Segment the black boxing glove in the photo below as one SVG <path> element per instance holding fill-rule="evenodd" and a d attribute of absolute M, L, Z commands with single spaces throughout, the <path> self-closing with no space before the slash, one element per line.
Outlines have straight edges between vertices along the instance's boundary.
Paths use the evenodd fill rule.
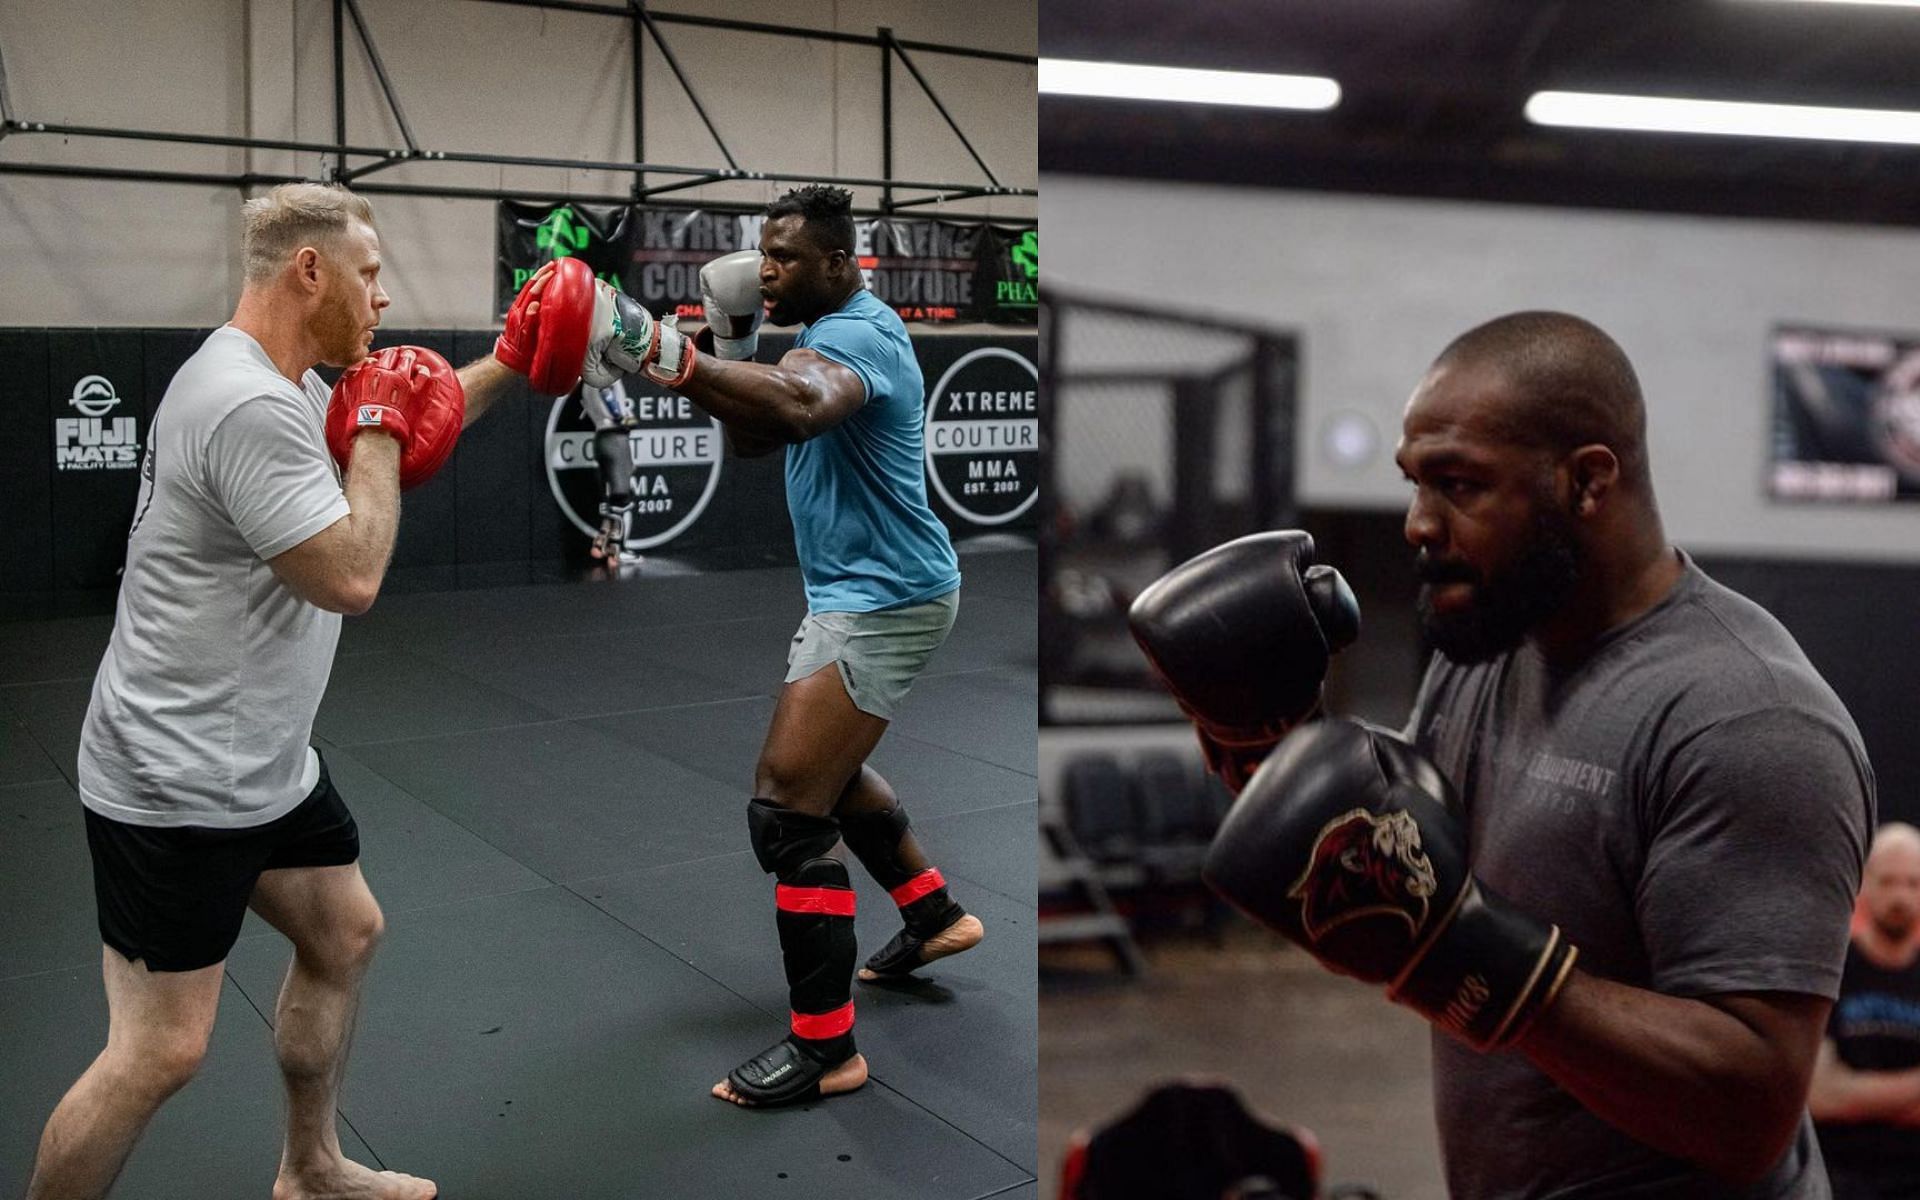
<path fill-rule="evenodd" d="M 1331 655 L 1356 640 L 1360 624 L 1359 607 L 1344 579 L 1333 568 L 1314 564 L 1314 540 L 1303 531 L 1276 531 L 1246 536 L 1213 548 L 1173 569 L 1142 592 L 1128 610 L 1129 627 L 1147 658 L 1196 727 L 1210 768 L 1236 793 L 1289 730 L 1316 714 Z"/>
<path fill-rule="evenodd" d="M 1282 744 L 1249 782 L 1219 830 L 1208 852 L 1203 875 L 1210 887 L 1241 910 L 1302 946 L 1333 971 L 1387 986 L 1388 995 L 1480 1051 L 1511 1045 L 1552 1001 L 1571 971 L 1577 952 L 1555 926 L 1520 911 L 1479 885 L 1467 870 L 1466 848 L 1448 783 L 1423 755 L 1396 736 L 1346 719 L 1329 719 L 1300 730 Z"/>

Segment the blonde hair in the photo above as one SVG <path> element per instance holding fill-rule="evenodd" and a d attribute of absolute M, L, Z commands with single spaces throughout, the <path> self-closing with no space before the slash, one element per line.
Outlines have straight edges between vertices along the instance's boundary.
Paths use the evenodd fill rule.
<path fill-rule="evenodd" d="M 243 202 L 245 280 L 251 284 L 267 282 L 280 272 L 290 255 L 307 244 L 328 251 L 354 220 L 373 226 L 372 211 L 367 200 L 338 185 L 311 183 L 292 183 L 276 186 L 264 195 Z"/>

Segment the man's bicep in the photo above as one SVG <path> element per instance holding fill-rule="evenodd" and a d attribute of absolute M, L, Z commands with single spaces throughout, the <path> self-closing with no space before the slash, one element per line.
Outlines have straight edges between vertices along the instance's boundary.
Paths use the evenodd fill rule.
<path fill-rule="evenodd" d="M 867 400 L 869 391 L 867 382 L 859 372 L 847 364 L 812 349 L 796 348 L 782 357 L 780 364 L 782 368 L 805 376 L 816 386 L 820 399 L 817 428 L 824 429 L 840 424 L 860 409 Z"/>
<path fill-rule="evenodd" d="M 1734 718 L 1692 739 L 1666 767 L 1665 810 L 1659 813 L 1635 899 L 1653 988 L 1678 996 L 1771 991 L 1836 995 L 1871 818 L 1870 785 L 1839 730 L 1805 713 L 1777 708 Z"/>

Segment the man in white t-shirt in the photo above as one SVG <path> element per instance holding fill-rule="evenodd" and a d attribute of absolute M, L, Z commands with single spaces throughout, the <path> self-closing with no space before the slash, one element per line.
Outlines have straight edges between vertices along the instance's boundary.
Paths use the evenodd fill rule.
<path fill-rule="evenodd" d="M 380 245 L 366 201 L 339 187 L 292 183 L 244 204 L 246 284 L 231 323 L 213 332 L 175 376 L 154 416 L 111 640 L 96 677 L 80 743 L 78 781 L 93 862 L 110 1027 L 106 1048 L 55 1108 L 42 1136 L 28 1200 L 104 1196 L 156 1109 L 193 1076 L 206 1051 L 228 956 L 248 906 L 290 939 L 295 954 L 275 1011 L 275 1046 L 288 1091 L 288 1125 L 274 1199 L 429 1200 L 432 1182 L 347 1161 L 337 1138 L 334 1109 L 362 981 L 384 919 L 358 868 L 358 832 L 309 739 L 345 613 L 364 613 L 376 597 L 395 543 L 402 443 L 384 428 L 357 434 L 344 476 L 322 432 L 331 396 L 314 365 L 350 366 L 366 357 L 387 296 L 379 281 Z M 514 379 L 490 355 L 457 372 L 470 424 Z"/>

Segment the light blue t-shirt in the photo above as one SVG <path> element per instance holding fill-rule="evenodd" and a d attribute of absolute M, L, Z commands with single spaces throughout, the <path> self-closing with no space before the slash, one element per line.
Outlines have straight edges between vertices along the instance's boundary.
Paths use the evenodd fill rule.
<path fill-rule="evenodd" d="M 946 531 L 928 503 L 924 462 L 924 380 L 902 321 L 883 301 L 862 288 L 835 311 L 806 326 L 796 343 L 854 371 L 866 391 L 865 403 L 841 424 L 814 438 L 788 448 L 785 464 L 787 495 L 810 612 L 867 612 L 929 601 L 959 586 L 958 561 Z"/>

